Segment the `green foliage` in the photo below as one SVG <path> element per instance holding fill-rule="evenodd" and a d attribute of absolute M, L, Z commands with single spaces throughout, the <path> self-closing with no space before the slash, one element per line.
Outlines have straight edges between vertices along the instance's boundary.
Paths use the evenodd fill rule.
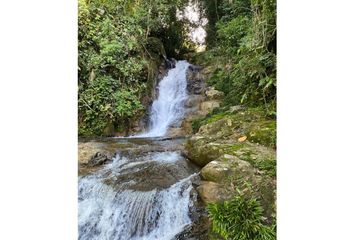
<path fill-rule="evenodd" d="M 80 93 L 78 102 L 81 115 L 79 114 L 80 121 L 85 123 L 79 129 L 79 135 L 101 135 L 104 129 L 109 123 L 119 121 L 119 119 L 125 119 L 131 117 L 143 108 L 139 100 L 139 95 L 136 94 L 141 91 L 138 87 L 136 90 L 121 88 L 121 84 L 116 80 L 107 76 L 99 77 L 88 84 Z"/>
<path fill-rule="evenodd" d="M 215 23 L 215 32 L 208 34 L 213 34 L 216 42 L 215 46 L 212 50 L 215 62 L 221 62 L 225 64 L 217 66 L 208 83 L 214 85 L 217 90 L 223 91 L 226 95 L 224 99 L 224 105 L 228 106 L 242 104 L 253 106 L 262 106 L 266 108 L 269 115 L 274 115 L 276 111 L 276 50 L 275 46 L 276 36 L 276 5 L 275 0 L 238 0 L 234 1 L 223 1 L 218 5 L 219 19 Z"/>
<path fill-rule="evenodd" d="M 240 192 L 239 194 L 234 197 L 231 201 L 227 201 L 223 203 L 213 203 L 208 205 L 208 210 L 209 214 L 212 219 L 213 231 L 219 234 L 226 239 L 239 240 L 274 240 L 276 237 L 275 226 L 268 226 L 263 223 L 263 209 L 257 199 L 248 197 L 244 194 Z"/>
<path fill-rule="evenodd" d="M 216 108 L 210 113 L 208 113 L 205 117 L 199 118 L 193 121 L 192 124 L 192 128 L 194 133 L 198 132 L 199 128 L 203 125 L 217 121 L 227 116 L 232 114 L 230 112 L 226 112 L 225 109 L 221 108 Z"/>
<path fill-rule="evenodd" d="M 255 159 L 250 156 L 248 152 L 248 155 L 246 152 L 244 161 L 245 160 L 252 164 L 252 166 L 253 166 L 264 172 L 264 173 L 270 177 L 276 177 L 276 160 L 273 158 L 257 158 Z"/>
<path fill-rule="evenodd" d="M 205 0 L 201 1 L 202 8 L 206 10 L 205 11 L 205 15 L 208 19 L 208 23 L 206 27 L 207 36 L 206 37 L 207 48 L 211 48 L 215 46 L 216 44 L 216 35 L 215 37 L 216 29 L 216 22 L 219 20 L 220 16 L 220 5 L 221 1 L 215 0 Z"/>
<path fill-rule="evenodd" d="M 184 0 L 165 1 L 153 0 L 147 1 L 129 0 L 79 0 L 78 5 L 78 43 L 79 53 L 78 57 L 79 93 L 79 135 L 102 135 L 105 129 L 112 126 L 117 129 L 123 129 L 128 127 L 127 122 L 137 116 L 142 109 L 142 97 L 147 95 L 152 88 L 150 79 L 154 77 L 154 72 L 163 57 L 166 53 L 162 43 L 168 44 L 168 54 L 175 55 L 183 48 L 186 34 L 184 24 L 176 19 L 176 11 L 188 2 Z"/>
<path fill-rule="evenodd" d="M 273 159 L 266 159 L 262 161 L 256 161 L 253 163 L 255 167 L 259 168 L 261 170 L 265 171 L 267 175 L 271 177 L 275 177 L 276 175 L 276 161 Z"/>

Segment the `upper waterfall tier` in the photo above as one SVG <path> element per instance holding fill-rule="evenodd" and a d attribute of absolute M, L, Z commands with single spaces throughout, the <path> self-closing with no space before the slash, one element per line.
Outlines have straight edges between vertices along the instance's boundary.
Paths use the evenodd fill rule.
<path fill-rule="evenodd" d="M 182 119 L 184 115 L 184 103 L 188 96 L 187 93 L 187 87 L 186 72 L 190 64 L 187 61 L 183 60 L 181 61 L 177 61 L 175 68 L 171 69 L 165 77 L 161 80 L 158 86 L 158 98 L 154 100 L 153 104 L 152 104 L 149 118 L 149 130 L 145 133 L 136 136 L 140 137 L 157 137 L 164 136 L 167 132 L 168 128 L 174 124 L 178 124 Z"/>

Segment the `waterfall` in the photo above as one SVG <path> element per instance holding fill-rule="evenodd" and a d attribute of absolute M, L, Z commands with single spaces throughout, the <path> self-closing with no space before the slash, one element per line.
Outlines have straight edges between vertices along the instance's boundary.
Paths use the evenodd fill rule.
<path fill-rule="evenodd" d="M 164 136 L 167 132 L 168 128 L 175 124 L 179 124 L 184 115 L 184 101 L 188 98 L 187 91 L 187 87 L 186 72 L 190 64 L 187 61 L 183 60 L 178 62 L 177 60 L 176 67 L 170 70 L 167 75 L 160 82 L 158 86 L 158 97 L 153 103 L 151 107 L 150 116 L 149 122 L 150 124 L 148 132 L 136 136 L 138 137 L 157 137 Z"/>
<path fill-rule="evenodd" d="M 138 172 L 142 172 L 146 169 L 152 167 L 152 163 L 166 167 L 174 165 L 184 160 L 182 156 L 177 152 L 157 152 L 142 157 L 128 158 L 117 155 L 112 163 L 108 164 L 102 169 L 97 171 L 93 174 L 79 177 L 79 186 L 78 190 L 79 202 L 79 240 L 171 240 L 176 235 L 185 229 L 191 222 L 189 215 L 191 204 L 191 196 L 192 184 L 191 179 L 198 174 L 189 174 L 178 180 L 170 186 L 165 188 L 154 188 L 147 191 L 134 190 L 134 186 L 139 179 L 132 178 L 131 180 L 117 181 L 117 179 L 123 175 L 133 175 Z M 163 176 L 164 173 L 155 172 L 159 176 Z M 145 182 L 144 178 L 150 176 L 143 176 L 142 179 Z"/>
<path fill-rule="evenodd" d="M 163 136 L 167 133 L 169 127 L 179 125 L 184 115 L 184 103 L 188 96 L 187 91 L 186 71 L 189 65 L 188 61 L 177 61 L 175 68 L 169 70 L 168 74 L 160 82 L 158 86 L 158 97 L 152 104 L 150 114 L 150 124 L 148 132 L 128 138 L 117 139 L 124 145 L 124 141 L 137 141 L 135 149 L 131 149 L 128 155 L 124 157 L 118 154 L 113 161 L 102 168 L 80 177 L 78 190 L 79 202 L 79 240 L 170 240 L 183 231 L 192 224 L 190 216 L 196 197 L 192 184 L 192 178 L 197 175 L 196 170 L 190 167 L 181 152 L 164 150 L 156 151 L 156 145 L 160 144 L 164 148 L 170 144 L 153 138 Z M 140 151 L 150 147 L 151 151 Z M 150 145 L 144 145 L 144 141 L 148 141 Z M 145 138 L 143 142 L 141 138 Z"/>

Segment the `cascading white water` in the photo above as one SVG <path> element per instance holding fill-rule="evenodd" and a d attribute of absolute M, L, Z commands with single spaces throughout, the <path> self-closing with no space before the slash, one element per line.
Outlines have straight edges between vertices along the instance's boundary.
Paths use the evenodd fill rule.
<path fill-rule="evenodd" d="M 197 175 L 193 169 L 183 170 L 183 166 L 186 162 L 179 152 L 164 151 L 166 152 L 153 152 L 142 156 L 133 152 L 129 157 L 116 157 L 112 163 L 106 165 L 103 169 L 79 178 L 79 240 L 171 240 L 193 222 L 189 216 L 193 202 L 191 198 L 193 188 L 191 179 Z M 184 103 L 187 98 L 187 87 L 186 72 L 189 66 L 188 61 L 177 61 L 175 68 L 169 70 L 168 75 L 161 80 L 158 87 L 158 97 L 152 104 L 150 114 L 150 127 L 148 132 L 132 137 L 149 138 L 165 136 L 170 126 L 179 124 L 184 115 Z"/>
<path fill-rule="evenodd" d="M 176 67 L 170 70 L 167 75 L 160 82 L 158 86 L 158 97 L 153 103 L 151 107 L 150 116 L 150 123 L 149 132 L 138 135 L 136 137 L 157 137 L 164 136 L 171 125 L 176 124 L 183 118 L 184 112 L 184 103 L 188 96 L 187 91 L 187 87 L 186 72 L 190 64 L 187 61 L 183 60 L 178 62 L 177 60 Z"/>
<path fill-rule="evenodd" d="M 195 174 L 180 180 L 168 188 L 160 190 L 154 189 L 150 191 L 136 191 L 124 188 L 124 184 L 113 187 L 104 181 L 108 178 L 113 176 L 119 176 L 121 167 L 124 166 L 128 167 L 130 160 L 126 158 L 116 157 L 113 163 L 109 164 L 104 168 L 92 175 L 79 178 L 79 239 L 84 240 L 158 240 L 170 240 L 192 222 L 189 217 L 190 193 L 192 188 L 191 179 Z M 181 160 L 181 156 L 175 152 L 164 152 L 152 154 L 155 162 L 160 164 L 173 163 Z M 112 173 L 112 169 L 118 170 Z"/>

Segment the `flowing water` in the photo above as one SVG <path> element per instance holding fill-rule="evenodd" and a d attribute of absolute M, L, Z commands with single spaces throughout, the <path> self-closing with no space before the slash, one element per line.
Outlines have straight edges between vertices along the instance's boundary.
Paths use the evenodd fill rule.
<path fill-rule="evenodd" d="M 158 86 L 158 97 L 153 103 L 151 107 L 150 116 L 150 121 L 149 132 L 138 135 L 136 136 L 140 137 L 157 137 L 165 135 L 169 127 L 176 124 L 178 125 L 182 119 L 184 115 L 184 103 L 188 96 L 187 91 L 187 87 L 186 72 L 190 64 L 186 61 L 177 61 L 175 68 L 171 69 L 168 73 L 168 75 L 161 80 Z"/>
<path fill-rule="evenodd" d="M 189 65 L 186 61 L 178 61 L 175 68 L 169 71 L 167 76 L 159 82 L 159 96 L 152 104 L 150 116 L 150 127 L 149 131 L 134 138 L 116 138 L 106 139 L 104 143 L 117 150 L 112 162 L 94 169 L 86 169 L 82 165 L 79 170 L 79 217 L 79 239 L 86 240 L 161 240 L 182 239 L 179 234 L 192 225 L 197 195 L 192 183 L 198 179 L 198 169 L 182 156 L 184 138 L 168 139 L 161 137 L 165 135 L 169 127 L 179 123 L 183 117 L 184 111 L 183 104 L 188 96 L 186 92 L 186 71 Z"/>

